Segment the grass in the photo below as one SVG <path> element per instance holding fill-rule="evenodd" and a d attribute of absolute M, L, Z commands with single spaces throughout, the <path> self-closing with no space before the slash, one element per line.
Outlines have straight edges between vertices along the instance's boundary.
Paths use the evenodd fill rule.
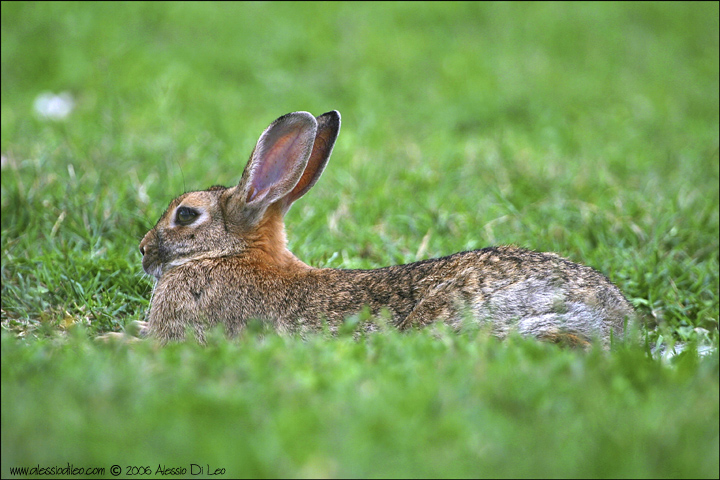
<path fill-rule="evenodd" d="M 3 411 L 12 410 L 12 419 L 3 418 L 3 467 L 22 465 L 118 465 L 186 467 L 193 463 L 226 469 L 231 474 L 254 477 L 448 477 L 483 476 L 620 477 L 634 476 L 705 477 L 717 470 L 717 450 L 718 356 L 701 360 L 686 354 L 670 369 L 636 349 L 619 349 L 611 357 L 597 351 L 584 355 L 531 341 L 515 339 L 503 348 L 485 336 L 460 336 L 441 331 L 402 335 L 390 331 L 360 340 L 315 337 L 304 343 L 288 337 L 249 335 L 235 344 L 219 340 L 206 348 L 180 344 L 158 351 L 149 346 L 97 345 L 80 334 L 64 342 L 35 341 L 25 345 L 3 336 Z M 38 412 L 43 412 L 42 428 L 38 428 Z M 6 398 L 25 399 L 12 405 Z M 7 433 L 8 419 L 13 427 L 12 436 Z"/>
<path fill-rule="evenodd" d="M 13 466 L 59 463 L 122 465 L 213 463 L 238 476 L 718 476 L 718 55 L 718 6 L 700 3 L 616 4 L 399 4 L 251 3 L 115 4 L 3 2 L 2 7 L 2 139 L 2 476 Z M 472 335 L 454 337 L 443 332 L 387 333 L 362 339 L 295 338 L 253 333 L 233 344 L 219 340 L 205 350 L 191 344 L 158 350 L 149 345 L 99 345 L 87 339 L 144 317 L 153 283 L 141 273 L 138 243 L 175 195 L 183 191 L 236 183 L 258 135 L 274 118 L 297 109 L 319 114 L 335 108 L 343 114 L 343 126 L 333 156 L 320 182 L 287 215 L 290 249 L 310 265 L 368 269 L 497 244 L 515 244 L 558 253 L 603 271 L 622 289 L 645 319 L 640 333 L 649 345 L 689 341 L 691 350 L 669 363 L 650 359 L 645 348 L 622 346 L 607 354 L 568 351 L 517 339 L 502 344 Z M 34 112 L 33 103 L 41 92 L 69 92 L 75 105 L 68 118 L 53 121 Z M 714 353 L 698 360 L 694 345 L 709 346 Z"/>

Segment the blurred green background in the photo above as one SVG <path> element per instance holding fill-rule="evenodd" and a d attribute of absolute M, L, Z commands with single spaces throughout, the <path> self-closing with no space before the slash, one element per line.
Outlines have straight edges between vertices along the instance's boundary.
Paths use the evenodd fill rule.
<path fill-rule="evenodd" d="M 3 466 L 42 462 L 186 461 L 191 453 L 245 476 L 717 476 L 718 236 L 718 58 L 718 3 L 619 3 L 422 3 L 2 2 L 1 62 Z M 681 368 L 668 367 L 630 350 L 594 357 L 514 340 L 506 347 L 440 335 L 389 335 L 360 341 L 316 339 L 306 344 L 293 338 L 246 339 L 237 346 L 111 349 L 65 334 L 80 324 L 93 336 L 144 318 L 153 282 L 142 274 L 138 241 L 180 192 L 236 183 L 259 135 L 272 120 L 291 111 L 306 110 L 316 114 L 339 109 L 344 120 L 334 154 L 320 182 L 287 213 L 289 247 L 299 258 L 317 267 L 372 268 L 502 243 L 555 252 L 604 271 L 636 306 L 644 320 L 640 330 L 649 345 L 693 341 L 714 352 L 707 363 L 681 359 Z"/>

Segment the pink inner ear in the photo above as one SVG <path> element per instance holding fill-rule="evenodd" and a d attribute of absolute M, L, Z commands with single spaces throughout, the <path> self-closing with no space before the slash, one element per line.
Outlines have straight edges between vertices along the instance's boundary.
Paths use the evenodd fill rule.
<path fill-rule="evenodd" d="M 262 152 L 264 159 L 258 166 L 257 170 L 254 172 L 252 186 L 259 192 L 269 189 L 273 185 L 282 181 L 295 162 L 295 151 L 301 147 L 300 136 L 300 131 L 294 135 L 289 135 L 278 139 Z"/>
<path fill-rule="evenodd" d="M 273 201 L 284 195 L 294 187 L 301 175 L 310 152 L 314 131 L 301 122 L 285 126 L 290 128 L 277 128 L 267 131 L 261 139 L 252 157 L 256 164 L 251 173 L 246 198 L 247 203 L 262 201 L 265 197 L 270 196 L 269 201 Z"/>

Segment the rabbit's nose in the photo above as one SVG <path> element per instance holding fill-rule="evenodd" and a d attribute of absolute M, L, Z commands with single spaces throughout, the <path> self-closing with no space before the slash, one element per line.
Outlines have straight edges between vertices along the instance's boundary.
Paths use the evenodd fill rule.
<path fill-rule="evenodd" d="M 149 242 L 150 242 L 150 238 L 151 232 L 148 232 L 141 240 L 139 244 L 139 249 L 142 255 L 144 256 L 146 252 L 146 247 Z"/>

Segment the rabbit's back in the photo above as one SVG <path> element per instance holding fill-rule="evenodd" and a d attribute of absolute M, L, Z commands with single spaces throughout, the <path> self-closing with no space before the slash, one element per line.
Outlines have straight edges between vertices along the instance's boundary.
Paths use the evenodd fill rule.
<path fill-rule="evenodd" d="M 617 287 L 599 272 L 589 267 L 577 264 L 552 253 L 541 253 L 510 246 L 504 246 L 459 253 L 442 258 L 366 271 L 323 270 L 318 280 L 327 299 L 326 310 L 340 312 L 368 305 L 375 315 L 386 309 L 391 315 L 393 323 L 402 329 L 425 326 L 439 320 L 458 328 L 469 319 L 486 326 L 497 336 L 504 337 L 512 330 L 548 340 L 566 341 L 576 337 L 580 343 L 599 336 L 606 344 L 612 333 L 616 338 L 622 335 L 625 322 L 634 315 L 633 308 Z"/>
<path fill-rule="evenodd" d="M 201 325 L 195 332 L 201 335 L 207 326 L 223 324 L 230 335 L 238 333 L 250 318 L 268 321 L 279 331 L 305 333 L 328 328 L 334 332 L 346 318 L 366 308 L 376 317 L 386 310 L 392 324 L 401 329 L 425 326 L 435 321 L 443 321 L 458 329 L 468 318 L 487 326 L 493 334 L 503 337 L 512 331 L 549 340 L 566 340 L 576 338 L 581 344 L 599 336 L 607 344 L 611 334 L 621 337 L 625 320 L 633 315 L 632 307 L 619 290 L 603 275 L 592 268 L 576 264 L 554 254 L 542 253 L 506 246 L 459 253 L 447 257 L 371 270 L 316 269 L 300 263 L 282 266 L 251 263 L 241 256 L 190 262 L 169 272 L 158 283 L 154 299 L 150 314 L 150 323 L 165 330 L 159 337 L 183 335 L 186 324 Z M 368 320 L 362 327 L 369 331 L 377 329 L 377 323 Z M 176 323 L 166 321 L 173 318 L 185 319 Z"/>

